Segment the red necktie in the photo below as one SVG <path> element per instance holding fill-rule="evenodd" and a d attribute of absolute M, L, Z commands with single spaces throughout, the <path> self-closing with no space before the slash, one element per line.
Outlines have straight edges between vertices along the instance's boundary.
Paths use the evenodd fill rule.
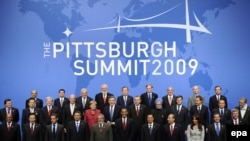
<path fill-rule="evenodd" d="M 34 130 L 34 124 L 33 122 L 30 128 L 31 134 L 33 134 Z"/>
<path fill-rule="evenodd" d="M 49 106 L 48 110 L 48 114 L 50 118 L 51 112 L 51 106 Z"/>
<path fill-rule="evenodd" d="M 170 129 L 170 133 L 172 137 L 173 134 L 173 126 L 171 124 Z"/>
<path fill-rule="evenodd" d="M 7 127 L 9 132 L 11 130 L 11 126 L 9 122 L 7 126 L 9 127 Z"/>
<path fill-rule="evenodd" d="M 139 116 L 139 106 L 136 106 L 136 115 Z"/>
<path fill-rule="evenodd" d="M 10 110 L 11 111 L 9 107 L 8 109 L 8 114 L 10 114 Z"/>
<path fill-rule="evenodd" d="M 103 97 L 104 103 L 105 105 L 106 103 L 106 93 Z"/>
<path fill-rule="evenodd" d="M 126 122 L 124 117 L 123 119 L 123 128 L 125 131 L 126 127 Z"/>

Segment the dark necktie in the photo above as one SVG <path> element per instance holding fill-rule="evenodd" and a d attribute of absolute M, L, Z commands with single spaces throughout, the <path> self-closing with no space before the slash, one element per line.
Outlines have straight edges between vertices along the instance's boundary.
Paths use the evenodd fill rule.
<path fill-rule="evenodd" d="M 152 133 L 152 128 L 153 130 L 152 125 L 151 123 L 149 126 L 149 131 L 151 135 Z"/>
<path fill-rule="evenodd" d="M 220 112 L 221 120 L 222 121 L 224 116 L 224 112 L 222 108 Z"/>
<path fill-rule="evenodd" d="M 124 131 L 126 128 L 126 119 L 124 118 L 122 118 L 123 126 Z"/>
<path fill-rule="evenodd" d="M 113 113 L 114 111 L 113 106 L 114 105 L 110 106 L 110 120 L 113 121 Z"/>
<path fill-rule="evenodd" d="M 217 136 L 219 136 L 220 130 L 219 125 L 220 124 L 216 123 L 216 130 Z"/>
<path fill-rule="evenodd" d="M 180 104 L 179 106 L 178 104 L 177 109 L 178 115 L 180 112 Z"/>
<path fill-rule="evenodd" d="M 149 103 L 147 104 L 151 105 L 152 98 L 151 93 L 148 93 L 148 101 Z"/>
<path fill-rule="evenodd" d="M 11 129 L 11 124 L 8 122 L 7 127 L 9 132 Z"/>
<path fill-rule="evenodd" d="M 76 129 L 78 133 L 79 131 L 79 124 L 80 123 L 76 122 Z"/>
<path fill-rule="evenodd" d="M 170 127 L 170 131 L 171 137 L 173 134 L 173 129 L 174 131 L 173 126 L 172 124 Z"/>
<path fill-rule="evenodd" d="M 127 100 L 127 96 L 124 96 L 124 105 L 126 108 Z"/>
<path fill-rule="evenodd" d="M 34 130 L 34 123 L 32 123 L 30 129 L 31 134 L 33 134 Z"/>
<path fill-rule="evenodd" d="M 55 135 L 56 132 L 55 128 L 55 124 L 53 124 L 52 134 Z"/>

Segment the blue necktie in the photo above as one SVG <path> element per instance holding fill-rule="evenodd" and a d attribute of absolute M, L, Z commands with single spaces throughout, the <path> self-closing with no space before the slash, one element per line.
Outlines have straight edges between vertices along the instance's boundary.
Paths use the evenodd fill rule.
<path fill-rule="evenodd" d="M 126 108 L 127 99 L 126 95 L 125 97 L 124 95 L 124 105 Z"/>
<path fill-rule="evenodd" d="M 152 98 L 150 93 L 148 93 L 148 95 L 149 105 L 151 105 Z"/>
<path fill-rule="evenodd" d="M 113 106 L 111 106 L 110 109 L 110 119 L 112 122 L 113 116 Z"/>
<path fill-rule="evenodd" d="M 76 126 L 77 132 L 79 132 L 79 123 L 77 121 Z"/>
<path fill-rule="evenodd" d="M 216 123 L 216 130 L 217 136 L 219 136 L 220 130 L 219 125 L 220 124 Z"/>

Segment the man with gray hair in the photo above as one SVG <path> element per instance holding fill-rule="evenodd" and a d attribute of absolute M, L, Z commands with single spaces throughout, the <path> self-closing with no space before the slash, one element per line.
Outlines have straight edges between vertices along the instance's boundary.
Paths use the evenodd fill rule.
<path fill-rule="evenodd" d="M 226 125 L 239 125 L 246 124 L 242 122 L 239 118 L 239 110 L 235 108 L 231 110 L 231 119 L 225 122 Z"/>
<path fill-rule="evenodd" d="M 239 102 L 239 106 L 235 107 L 235 108 L 239 110 L 239 120 L 243 123 L 249 125 L 250 123 L 249 118 L 250 120 L 250 108 L 247 104 L 247 98 L 243 97 L 241 98 L 240 98 Z"/>
<path fill-rule="evenodd" d="M 54 106 L 53 105 L 53 98 L 51 96 L 47 96 L 49 97 L 46 97 L 45 102 L 46 100 L 46 105 L 42 108 L 41 108 L 40 112 L 39 116 L 40 114 L 39 120 L 40 120 L 39 122 L 42 126 L 45 130 L 47 128 L 45 127 L 51 123 L 51 121 L 50 117 L 52 113 L 54 113 L 59 114 L 59 110 L 58 107 Z"/>
<path fill-rule="evenodd" d="M 104 122 L 104 118 L 105 119 L 103 114 L 99 114 L 97 118 L 98 121 L 99 122 L 93 125 L 93 129 L 92 129 L 90 137 L 90 141 L 113 141 L 113 136 L 112 129 L 110 125 Z"/>
<path fill-rule="evenodd" d="M 85 110 L 89 109 L 89 102 L 93 100 L 94 99 L 88 96 L 88 92 L 87 88 L 82 88 L 80 92 L 81 94 L 81 96 L 76 99 L 76 103 L 82 107 L 83 112 L 83 116 L 84 118 L 84 114 Z"/>

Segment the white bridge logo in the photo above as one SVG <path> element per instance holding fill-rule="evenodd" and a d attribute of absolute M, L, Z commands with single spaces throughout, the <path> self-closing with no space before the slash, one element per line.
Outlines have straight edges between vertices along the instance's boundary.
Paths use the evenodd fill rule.
<path fill-rule="evenodd" d="M 120 29 L 124 28 L 143 27 L 150 27 L 165 28 L 169 28 L 182 29 L 186 30 L 186 41 L 187 43 L 191 43 L 191 31 L 196 31 L 205 33 L 212 34 L 211 32 L 206 29 L 204 25 L 200 22 L 195 13 L 193 13 L 196 23 L 197 21 L 198 26 L 190 25 L 189 10 L 188 4 L 188 0 L 185 0 L 185 9 L 186 23 L 184 24 L 162 23 L 164 24 L 158 23 L 140 24 L 133 24 L 125 25 L 121 25 L 121 20 L 124 19 L 128 21 L 135 22 L 140 22 L 150 20 L 160 16 L 169 12 L 181 5 L 179 4 L 169 9 L 168 10 L 153 16 L 141 19 L 133 19 L 125 17 L 122 17 L 118 16 L 118 24 L 117 26 L 111 26 L 99 28 L 97 28 L 86 30 L 84 31 L 93 31 L 102 30 L 113 29 L 117 29 L 117 32 L 120 32 Z M 111 23 L 117 21 L 117 19 L 115 19 L 110 22 Z"/>

